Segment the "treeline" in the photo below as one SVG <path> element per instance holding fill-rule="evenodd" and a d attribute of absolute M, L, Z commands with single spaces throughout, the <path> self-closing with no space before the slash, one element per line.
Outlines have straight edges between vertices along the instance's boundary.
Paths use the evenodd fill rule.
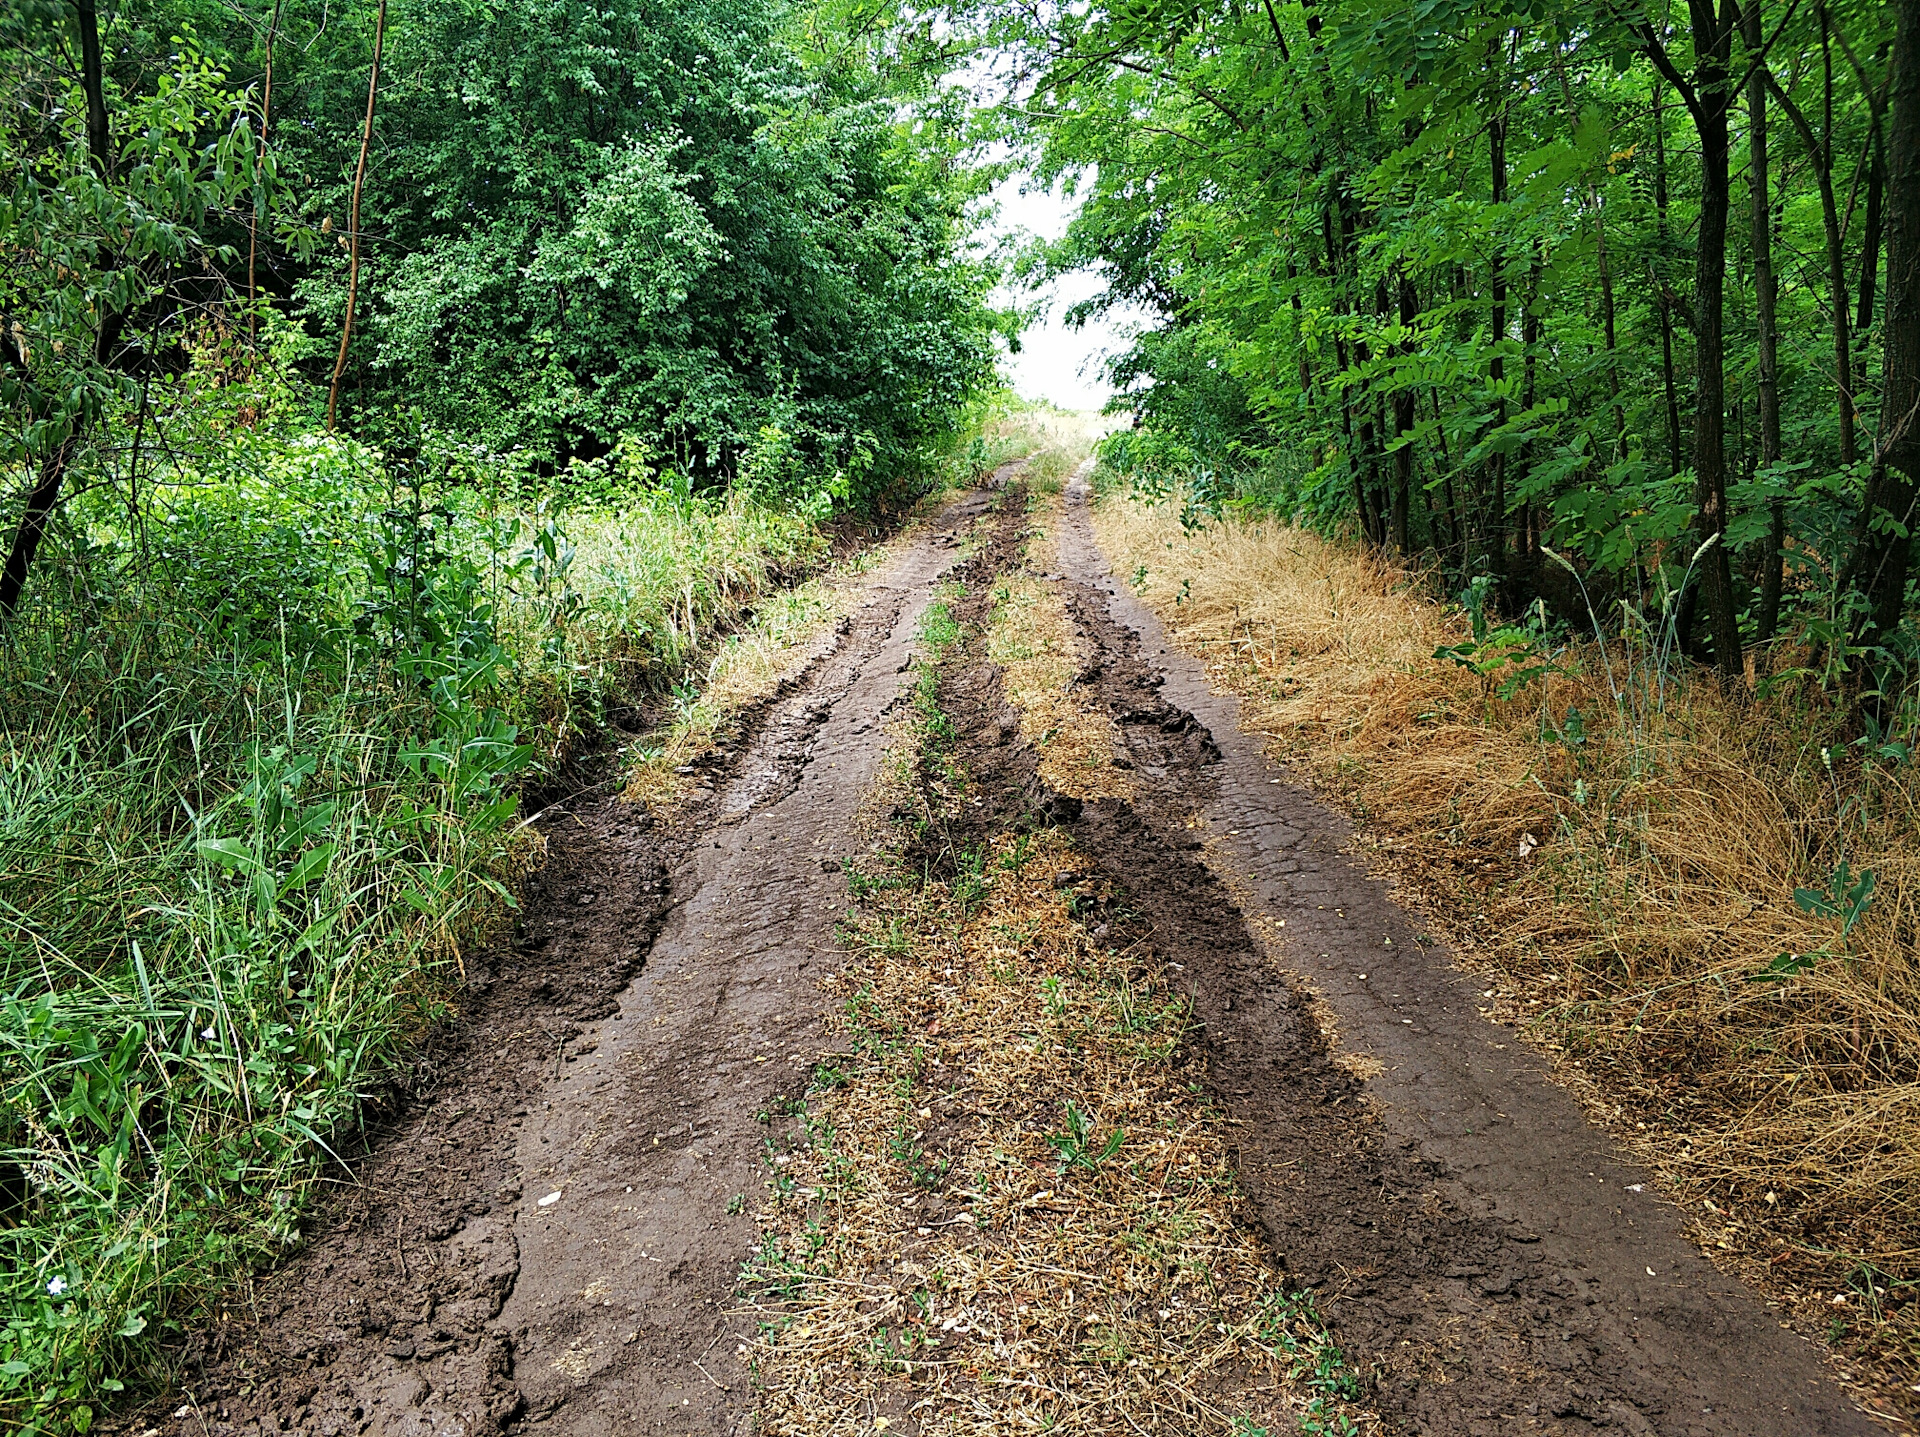
<path fill-rule="evenodd" d="M 635 444 L 697 489 L 741 481 L 779 503 L 866 503 L 928 474 L 957 414 L 991 382 L 995 317 L 984 300 L 995 276 L 970 250 L 965 208 L 981 183 L 962 163 L 961 112 L 939 88 L 943 47 L 890 12 L 795 11 L 777 0 L 487 6 L 440 0 L 406 5 L 137 1 L 102 12 L 92 0 L 8 0 L 0 15 L 7 107 L 0 123 L 1 395 L 9 477 L 0 487 L 0 518 L 13 520 L 0 609 L 11 610 L 68 480 L 138 495 L 141 467 L 215 436 L 193 433 L 217 390 L 277 359 L 312 424 L 412 450 L 427 431 L 466 451 L 518 452 L 537 474 Z M 215 426 L 264 418 L 245 405 Z"/>
<path fill-rule="evenodd" d="M 1920 7 L 1828 0 L 1692 0 L 1683 10 L 1604 0 L 1599 5 L 1249 0 L 1172 7 L 1147 1 L 991 16 L 1026 59 L 1009 110 L 1050 177 L 1091 172 L 1086 206 L 1048 263 L 1103 272 L 1111 302 L 1144 306 L 1156 320 L 1113 366 L 1137 426 L 1108 442 L 1108 461 L 1151 485 L 1183 481 L 1202 507 L 1248 497 L 1324 527 L 1346 526 L 1400 552 L 1431 551 L 1460 580 L 1482 575 L 1516 611 L 1544 593 L 1584 624 L 1586 602 L 1553 554 L 1570 559 L 1605 622 L 1661 624 L 1731 676 L 1752 644 L 1798 636 L 1841 665 L 1866 648 L 1907 659 L 1908 539 L 1920 453 Z"/>

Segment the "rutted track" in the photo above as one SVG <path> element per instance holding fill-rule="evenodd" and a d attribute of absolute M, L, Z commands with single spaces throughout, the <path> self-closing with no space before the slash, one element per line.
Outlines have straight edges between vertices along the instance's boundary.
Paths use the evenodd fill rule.
<path fill-rule="evenodd" d="M 1584 1432 L 1806 1436 L 1879 1432 L 1828 1379 L 1818 1354 L 1683 1237 L 1677 1215 L 1546 1075 L 1544 1064 L 1476 1010 L 1469 982 L 1367 872 L 1343 856 L 1345 824 L 1265 760 L 1260 740 L 1239 731 L 1236 700 L 1213 693 L 1199 663 L 1167 643 L 1154 616 L 1112 577 L 1092 537 L 1085 481 L 1071 485 L 1059 546 L 1069 605 L 1089 654 L 1082 674 L 1121 725 L 1142 789 L 1135 805 L 1090 804 L 1080 824 L 1083 840 L 1131 890 L 1170 893 L 1157 940 L 1188 961 L 1211 1049 L 1212 1081 L 1245 1130 L 1240 1172 L 1271 1241 L 1299 1277 L 1328 1293 L 1325 1310 L 1351 1359 L 1378 1372 L 1373 1402 L 1391 1429 L 1429 1433 Z M 1283 981 L 1275 959 L 1307 978 L 1330 1006 L 1347 1050 L 1372 1057 L 1381 1071 L 1364 1081 L 1331 1064 L 1302 994 Z M 1192 724 L 1213 736 L 1219 759 L 1178 738 Z"/>
<path fill-rule="evenodd" d="M 811 978 L 847 896 L 838 861 L 853 844 L 853 817 L 881 751 L 880 717 L 900 693 L 917 621 L 988 495 L 961 498 L 865 583 L 866 600 L 772 696 L 743 751 L 670 827 L 612 799 L 560 813 L 554 860 L 536 883 L 527 937 L 480 972 L 461 1035 L 440 1055 L 432 1093 L 374 1136 L 353 1188 L 328 1205 L 309 1247 L 234 1303 L 197 1339 L 161 1430 L 198 1437 L 260 1432 L 465 1437 L 511 1429 L 606 1433 L 744 1431 L 753 1399 L 725 1337 L 734 1276 L 755 1235 L 730 1199 L 764 1182 L 757 1109 L 804 1084 L 822 999 Z"/>
<path fill-rule="evenodd" d="M 735 1354 L 746 1320 L 733 1303 L 734 1276 L 757 1238 L 748 1208 L 766 1180 L 758 1110 L 803 1091 L 825 1014 L 817 980 L 830 967 L 858 808 L 881 758 L 883 715 L 901 696 L 917 623 L 987 496 L 957 503 L 869 583 L 868 601 L 769 703 L 742 755 L 669 835 L 618 804 L 594 805 L 546 875 L 540 922 L 477 998 L 465 1049 L 449 1055 L 440 1097 L 375 1144 L 354 1195 L 333 1205 L 334 1224 L 209 1335 L 173 1431 L 188 1433 L 747 1433 L 755 1397 Z M 1684 1241 L 1675 1217 L 1505 1030 L 1479 1016 L 1465 981 L 1376 883 L 1341 854 L 1343 825 L 1270 764 L 1196 664 L 1166 644 L 1153 617 L 1105 571 L 1076 481 L 1058 534 L 1060 585 L 1084 648 L 1074 687 L 1115 719 L 1136 797 L 1075 802 L 1047 789 L 988 662 L 948 666 L 939 693 L 961 756 L 986 798 L 962 825 L 1065 823 L 1190 984 L 1209 1084 L 1243 1134 L 1237 1157 L 1248 1212 L 1293 1278 L 1313 1287 L 1389 1432 L 1858 1435 L 1876 1431 L 1826 1378 L 1818 1356 Z M 968 571 L 960 622 L 980 625 L 996 573 L 1016 563 L 1017 517 L 1003 512 Z M 1379 1060 L 1371 1079 L 1331 1053 L 1307 997 L 1279 964 L 1308 978 L 1330 1007 L 1349 1049 Z"/>

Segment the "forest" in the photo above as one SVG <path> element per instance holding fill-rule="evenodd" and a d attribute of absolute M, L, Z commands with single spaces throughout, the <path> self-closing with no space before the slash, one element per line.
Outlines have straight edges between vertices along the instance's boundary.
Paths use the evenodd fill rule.
<path fill-rule="evenodd" d="M 311 1215 L 350 1174 L 368 1117 L 419 1076 L 423 1043 L 459 1019 L 477 957 L 519 929 L 549 846 L 535 820 L 582 784 L 675 794 L 721 732 L 727 662 L 849 620 L 816 583 L 1009 462 L 1027 458 L 1040 504 L 1093 431 L 1014 398 L 1002 375 L 1041 284 L 1090 271 L 1104 287 L 1065 318 L 1132 317 L 1094 457 L 1104 545 L 1180 641 L 1219 654 L 1333 799 L 1443 866 L 1546 855 L 1566 865 L 1531 889 L 1511 860 L 1500 962 L 1565 978 L 1568 1019 L 1542 1042 L 1629 1066 L 1666 1094 L 1644 1112 L 1792 1113 L 1725 1162 L 1756 1231 L 1801 1203 L 1802 1236 L 1876 1292 L 1913 1286 L 1920 1148 L 1912 1080 L 1920 669 L 1911 538 L 1920 481 L 1920 4 L 1835 0 L 1338 3 L 1321 0 L 968 0 L 929 9 L 851 0 L 0 0 L 0 1309 L 0 1428 L 75 1434 L 167 1389 L 222 1295 L 300 1250 Z M 1660 848 L 1662 824 L 1736 820 L 1699 794 L 1738 793 L 1788 837 L 1740 870 Z M 1379 630 L 1369 655 L 1302 681 L 1320 592 L 1263 547 L 1270 537 Z M 1077 206 L 1062 238 L 1011 244 L 995 230 L 993 187 L 1012 178 Z M 1913 1375 L 1920 1307 L 1856 1333 L 1870 1362 Z M 1445 721 L 1482 736 L 1451 777 L 1419 766 L 1419 732 Z M 1854 1146 L 1770 1185 L 1757 1166 L 1849 1126 Z M 1819 1081 L 1777 1091 L 1747 1063 L 1788 1051 Z M 1029 686 L 1049 706 L 1085 679 L 1045 667 Z M 1069 1101 L 1063 1175 L 1092 1132 Z"/>
<path fill-rule="evenodd" d="M 1684 648 L 1735 677 L 1755 647 L 1790 639 L 1850 672 L 1870 648 L 1902 669 L 1913 398 L 1897 270 L 1912 182 L 1896 121 L 1913 111 L 1895 50 L 1896 5 L 1694 4 L 1670 14 L 1648 6 L 1306 5 L 1190 11 L 1097 7 L 1052 24 L 1040 11 L 1002 19 L 1023 50 L 1021 115 L 1038 133 L 1044 176 L 1091 176 L 1074 230 L 1039 263 L 1061 269 L 1093 265 L 1108 287 L 1088 308 L 1137 303 L 1157 318 L 1116 370 L 1136 391 L 1137 432 L 1116 444 L 1114 463 L 1151 484 L 1189 479 L 1203 508 L 1241 496 L 1442 564 L 1457 582 L 1490 581 L 1511 613 L 1545 595 L 1565 618 L 1588 621 L 1568 563 L 1606 626 L 1671 627 Z"/>

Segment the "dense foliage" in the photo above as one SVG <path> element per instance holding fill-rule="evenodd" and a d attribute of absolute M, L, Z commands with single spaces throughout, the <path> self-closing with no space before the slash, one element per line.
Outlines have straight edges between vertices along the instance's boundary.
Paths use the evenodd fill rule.
<path fill-rule="evenodd" d="M 1584 624 L 1585 604 L 1553 553 L 1572 559 L 1605 621 L 1665 623 L 1732 674 L 1751 643 L 1806 634 L 1844 665 L 1850 636 L 1900 651 L 1913 459 L 1909 427 L 1915 287 L 1895 263 L 1897 245 L 1911 255 L 1920 60 L 1897 61 L 1914 44 L 1911 6 L 1695 1 L 1682 12 L 1608 0 L 1597 6 L 1224 0 L 1194 7 L 1129 2 L 988 15 L 1022 57 L 1012 110 L 1048 176 L 1080 175 L 1088 201 L 1049 264 L 1098 268 L 1114 301 L 1145 305 L 1156 321 L 1114 368 L 1138 425 L 1109 441 L 1108 460 L 1151 485 L 1185 482 L 1203 507 L 1250 495 L 1325 527 L 1350 526 L 1377 544 L 1434 551 L 1456 577 L 1487 576 L 1516 610 L 1544 592 Z"/>
<path fill-rule="evenodd" d="M 623 433 L 644 436 L 701 483 L 742 477 L 783 494 L 806 473 L 841 471 L 860 496 L 925 468 L 925 453 L 990 369 L 989 273 L 962 255 L 961 209 L 977 181 L 954 163 L 954 118 L 898 64 L 879 71 L 856 47 L 810 58 L 781 37 L 788 18 L 767 0 L 715 0 L 695 6 L 568 0 L 488 8 L 436 0 L 395 9 L 388 22 L 376 152 L 362 199 L 364 244 L 375 287 L 345 379 L 348 407 L 415 406 L 431 423 L 496 447 L 527 446 L 552 459 L 603 454 Z M 313 7 L 286 17 L 274 125 L 281 183 L 307 223 L 340 233 L 350 211 L 350 169 L 364 104 L 368 9 L 343 17 Z M 337 333 L 344 293 L 340 264 L 280 267 L 275 277 L 322 332 Z M 926 99 L 909 127 L 896 123 L 896 105 Z"/>

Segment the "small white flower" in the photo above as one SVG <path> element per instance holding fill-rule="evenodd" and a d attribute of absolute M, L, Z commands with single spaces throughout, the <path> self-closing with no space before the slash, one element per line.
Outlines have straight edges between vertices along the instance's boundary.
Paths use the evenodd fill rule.
<path fill-rule="evenodd" d="M 1539 845 L 1539 841 L 1532 832 L 1522 834 L 1518 847 L 1518 856 L 1524 861 Z"/>
<path fill-rule="evenodd" d="M 217 1031 L 213 1026 L 209 1026 L 208 1028 L 202 1031 L 200 1035 L 203 1040 L 212 1041 L 217 1037 Z"/>
<path fill-rule="evenodd" d="M 47 1283 L 47 1290 L 50 1296 L 61 1296 L 67 1289 L 67 1283 L 64 1277 L 56 1276 Z"/>

